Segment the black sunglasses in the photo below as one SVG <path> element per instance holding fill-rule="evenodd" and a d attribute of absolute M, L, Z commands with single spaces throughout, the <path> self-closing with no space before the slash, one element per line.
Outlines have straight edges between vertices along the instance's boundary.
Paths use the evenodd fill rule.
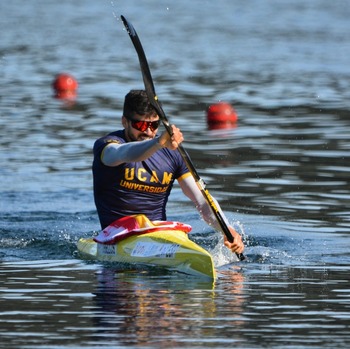
<path fill-rule="evenodd" d="M 143 121 L 132 119 L 128 117 L 126 117 L 131 123 L 132 127 L 137 130 L 143 132 L 147 130 L 148 128 L 153 132 L 158 129 L 160 122 L 160 120 L 154 121 Z"/>

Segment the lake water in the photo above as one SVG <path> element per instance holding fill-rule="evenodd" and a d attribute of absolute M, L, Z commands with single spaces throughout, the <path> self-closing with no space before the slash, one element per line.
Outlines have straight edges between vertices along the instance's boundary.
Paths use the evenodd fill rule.
<path fill-rule="evenodd" d="M 350 66 L 350 3 L 344 0 L 292 1 L 266 0 L 230 1 L 138 1 L 134 0 L 92 1 L 47 0 L 27 1 L 11 0 L 0 4 L 1 127 L 0 150 L 0 348 L 204 348 L 347 348 L 350 344 Z M 120 118 L 124 96 L 130 89 L 143 87 L 137 55 L 120 19 L 123 14 L 136 28 L 148 58 L 158 95 L 170 120 L 182 129 L 185 136 L 184 146 L 211 193 L 217 198 L 230 221 L 243 234 L 246 244 L 246 262 L 233 263 L 230 254 L 222 246 L 222 237 L 200 221 L 197 212 L 176 186 L 168 206 L 168 218 L 193 225 L 192 238 L 213 254 L 219 276 L 215 284 L 177 274 L 151 269 L 129 268 L 85 262 L 76 253 L 76 243 L 79 238 L 91 236 L 99 227 L 92 196 L 91 149 L 95 139 L 121 126 Z M 221 99 L 235 106 L 239 118 L 236 128 L 208 131 L 205 116 L 206 107 Z M 51 83 L 58 72 L 72 73 L 79 82 L 78 99 L 72 104 L 53 98 Z"/>

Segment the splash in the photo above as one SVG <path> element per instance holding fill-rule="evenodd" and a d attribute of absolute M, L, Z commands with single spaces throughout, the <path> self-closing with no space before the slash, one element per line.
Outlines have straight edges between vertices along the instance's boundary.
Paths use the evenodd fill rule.
<path fill-rule="evenodd" d="M 229 264 L 238 262 L 237 261 L 237 259 L 236 255 L 231 252 L 224 244 L 224 238 L 222 234 L 221 233 L 215 246 L 210 251 L 213 257 L 214 263 L 216 267 L 218 267 Z M 248 238 L 245 232 L 243 223 L 239 221 L 235 221 L 233 222 L 229 222 L 232 227 L 241 235 L 246 246 L 247 244 Z"/>

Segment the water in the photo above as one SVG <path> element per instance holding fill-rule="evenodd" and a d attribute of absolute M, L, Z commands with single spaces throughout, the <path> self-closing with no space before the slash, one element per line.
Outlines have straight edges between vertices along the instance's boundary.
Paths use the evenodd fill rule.
<path fill-rule="evenodd" d="M 2 297 L 2 335 L 4 347 L 19 348 L 110 348 L 140 347 L 145 348 L 179 347 L 192 348 L 223 348 L 227 347 L 250 348 L 323 348 L 346 348 L 349 341 L 348 285 L 345 281 L 349 268 L 335 267 L 288 267 L 264 264 L 242 267 L 232 267 L 222 275 L 216 286 L 197 280 L 180 278 L 174 275 L 160 275 L 155 272 L 121 272 L 71 260 L 58 261 L 42 260 L 30 264 L 26 262 L 2 263 L 1 277 L 6 279 L 7 290 Z"/>
<path fill-rule="evenodd" d="M 349 166 L 350 132 L 349 111 L 350 71 L 348 60 L 350 53 L 349 25 L 350 5 L 345 1 L 228 1 L 99 1 L 45 1 L 27 2 L 16 0 L 0 4 L 1 127 L 0 150 L 0 259 L 0 348 L 116 348 L 133 347 L 152 348 L 171 347 L 194 348 L 344 348 L 350 345 L 350 292 L 349 285 L 350 255 Z M 186 139 L 184 145 L 199 172 L 235 227 L 243 233 L 246 243 L 246 263 L 232 264 L 229 252 L 222 248 L 222 237 L 198 220 L 197 212 L 175 187 L 168 208 L 168 218 L 183 221 L 193 226 L 192 238 L 212 252 L 220 276 L 215 284 L 157 270 L 132 268 L 124 270 L 115 266 L 84 262 L 76 253 L 76 241 L 83 236 L 89 236 L 99 228 L 92 195 L 91 148 L 96 138 L 119 127 L 123 97 L 129 89 L 143 87 L 136 54 L 119 18 L 122 13 L 136 28 L 149 61 L 157 92 L 169 119 L 181 127 Z M 233 103 L 239 117 L 237 128 L 209 132 L 205 120 L 205 108 L 219 99 Z M 57 72 L 71 72 L 79 82 L 78 99 L 74 105 L 52 98 L 51 82 Z"/>

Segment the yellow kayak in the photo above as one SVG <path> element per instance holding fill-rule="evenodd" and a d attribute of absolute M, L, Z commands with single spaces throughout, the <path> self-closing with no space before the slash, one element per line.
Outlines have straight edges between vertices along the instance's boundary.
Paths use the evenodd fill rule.
<path fill-rule="evenodd" d="M 81 238 L 77 244 L 78 250 L 83 257 L 100 261 L 108 262 L 127 263 L 152 266 L 157 266 L 191 275 L 213 279 L 213 281 L 216 277 L 213 260 L 210 253 L 189 239 L 187 234 L 187 230 L 183 228 L 184 224 L 177 225 L 172 222 L 151 222 L 143 214 L 129 217 L 135 221 L 137 226 L 127 227 L 120 226 L 125 224 L 117 221 L 113 228 L 108 230 L 107 228 L 99 234 L 100 240 L 96 237 L 92 238 Z M 113 233 L 109 234 L 112 229 Z"/>

